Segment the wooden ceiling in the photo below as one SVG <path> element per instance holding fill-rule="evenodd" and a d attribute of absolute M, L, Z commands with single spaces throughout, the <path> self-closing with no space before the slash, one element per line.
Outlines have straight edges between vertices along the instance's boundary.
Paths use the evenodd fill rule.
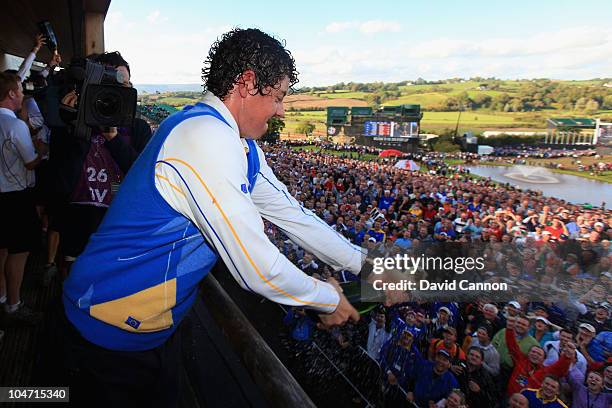
<path fill-rule="evenodd" d="M 64 61 L 63 65 L 69 62 L 73 56 L 82 56 L 84 51 L 84 17 L 87 12 L 101 13 L 106 15 L 111 0 L 12 0 L 2 2 L 0 9 L 0 53 L 4 53 L 24 57 L 28 55 L 34 43 L 34 37 L 39 31 L 37 23 L 44 20 L 50 21 L 58 39 L 58 47 Z M 37 55 L 37 61 L 47 62 L 51 56 L 51 52 L 46 46 Z"/>

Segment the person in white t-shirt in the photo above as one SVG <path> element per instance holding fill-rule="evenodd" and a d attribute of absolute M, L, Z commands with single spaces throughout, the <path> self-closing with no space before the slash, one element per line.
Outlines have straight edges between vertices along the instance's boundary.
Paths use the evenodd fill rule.
<path fill-rule="evenodd" d="M 40 162 L 41 158 L 37 152 L 33 142 L 27 125 L 14 114 L 22 107 L 23 93 L 20 77 L 13 73 L 0 73 L 0 223 L 2 227 L 0 231 L 0 302 L 10 318 L 27 322 L 35 322 L 38 317 L 22 304 L 20 297 L 20 291 L 25 265 L 30 251 L 34 248 L 39 238 L 38 231 L 38 219 L 31 191 L 35 181 L 33 170 Z"/>
<path fill-rule="evenodd" d="M 559 359 L 560 351 L 566 344 L 573 341 L 573 333 L 568 329 L 561 329 L 559 333 L 559 340 L 555 340 L 546 342 L 543 347 L 546 353 L 546 357 L 544 361 L 544 366 L 549 366 L 555 363 Z M 572 364 L 584 375 L 586 374 L 587 366 L 588 364 L 584 356 L 576 349 L 576 361 Z"/>

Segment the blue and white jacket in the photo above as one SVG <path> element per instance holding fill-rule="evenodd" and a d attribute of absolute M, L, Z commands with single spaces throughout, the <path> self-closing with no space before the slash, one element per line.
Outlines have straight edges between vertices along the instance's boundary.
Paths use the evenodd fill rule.
<path fill-rule="evenodd" d="M 277 302 L 289 305 L 301 305 L 323 312 L 333 312 L 339 301 L 339 295 L 331 285 L 307 276 L 289 261 L 268 239 L 264 232 L 262 217 L 275 224 L 297 244 L 335 268 L 359 273 L 364 257 L 360 248 L 353 245 L 310 211 L 302 207 L 288 192 L 286 186 L 279 182 L 266 162 L 263 153 L 254 141 L 242 139 L 233 116 L 221 101 L 211 94 L 206 94 L 202 103 L 190 106 L 166 119 L 131 168 L 97 232 L 92 236 L 84 252 L 76 261 L 64 286 L 64 304 L 67 317 L 85 338 L 95 344 L 113 350 L 147 350 L 162 344 L 174 331 L 195 300 L 198 284 L 220 256 L 241 286 Z"/>

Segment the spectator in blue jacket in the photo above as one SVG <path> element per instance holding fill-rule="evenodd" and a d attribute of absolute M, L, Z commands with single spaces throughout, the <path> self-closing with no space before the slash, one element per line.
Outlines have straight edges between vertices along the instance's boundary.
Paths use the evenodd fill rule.
<path fill-rule="evenodd" d="M 422 407 L 427 407 L 431 405 L 430 402 L 436 403 L 449 395 L 452 390 L 459 387 L 459 383 L 455 377 L 450 371 L 451 363 L 451 356 L 446 350 L 440 349 L 436 354 L 433 362 L 420 358 L 414 371 L 419 374 L 414 378 L 414 385 L 411 392 L 408 393 L 407 398 L 409 401 L 413 402 Z"/>
<path fill-rule="evenodd" d="M 283 320 L 283 323 L 290 328 L 292 339 L 299 341 L 309 341 L 316 323 L 312 318 L 307 315 L 304 308 L 295 308 L 290 308 Z"/>
<path fill-rule="evenodd" d="M 414 343 L 414 337 L 411 331 L 405 329 L 396 341 L 393 337 L 384 344 L 379 355 L 379 362 L 382 372 L 386 375 L 387 383 L 391 385 L 398 385 L 404 388 L 408 381 L 413 378 L 414 371 L 418 362 L 423 359 L 420 353 Z"/>

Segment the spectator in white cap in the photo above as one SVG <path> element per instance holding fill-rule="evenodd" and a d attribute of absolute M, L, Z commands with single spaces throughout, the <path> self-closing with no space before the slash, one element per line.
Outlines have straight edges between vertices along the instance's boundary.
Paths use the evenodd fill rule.
<path fill-rule="evenodd" d="M 596 361 L 594 359 L 590 354 L 589 351 L 592 342 L 596 335 L 596 329 L 591 324 L 587 323 L 581 323 L 578 328 L 578 333 L 576 339 L 577 348 L 586 358 L 588 363 L 591 364 Z"/>
<path fill-rule="evenodd" d="M 518 315 L 521 311 L 521 306 L 519 302 L 517 301 L 509 301 L 506 307 L 504 315 L 506 318 L 509 317 L 514 317 Z"/>
<path fill-rule="evenodd" d="M 541 316 L 537 316 L 534 323 L 529 332 L 529 334 L 537 340 L 542 347 L 546 343 L 554 339 L 554 335 L 551 329 L 551 324 L 549 320 L 545 317 Z"/>
<path fill-rule="evenodd" d="M 609 310 L 610 306 L 604 303 L 597 305 L 594 311 L 587 314 L 588 323 L 592 325 L 598 333 L 604 331 L 612 331 L 612 327 Z"/>
<path fill-rule="evenodd" d="M 432 337 L 439 338 L 443 338 L 443 332 L 446 328 L 450 326 L 453 315 L 450 309 L 445 306 L 443 306 L 438 309 L 436 317 L 432 319 L 431 324 L 430 333 L 432 333 Z"/>

